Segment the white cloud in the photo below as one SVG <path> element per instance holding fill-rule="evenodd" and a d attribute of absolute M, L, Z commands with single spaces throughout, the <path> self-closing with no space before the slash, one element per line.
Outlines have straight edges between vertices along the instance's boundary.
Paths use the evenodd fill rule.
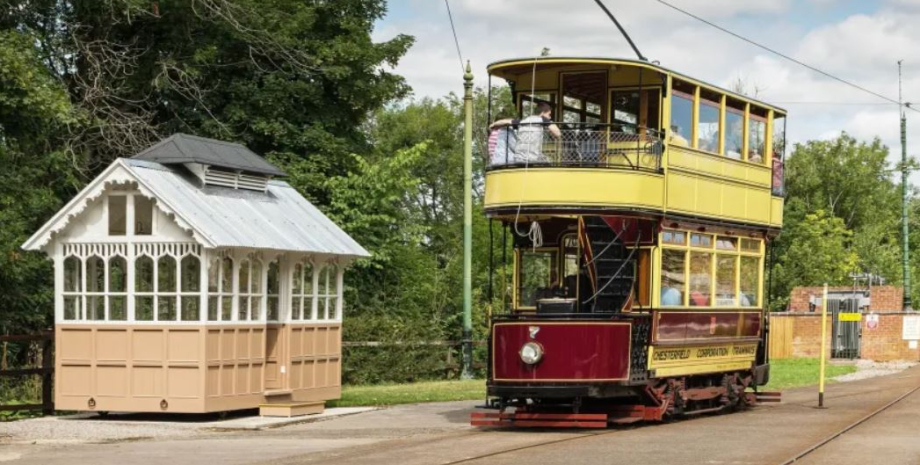
<path fill-rule="evenodd" d="M 892 161 L 900 157 L 897 107 L 880 105 L 883 101 L 801 67 L 716 30 L 654 1 L 605 0 L 645 55 L 667 67 L 727 88 L 738 76 L 761 90 L 760 98 L 787 108 L 789 112 L 789 141 L 829 138 L 845 131 L 863 140 L 878 136 L 890 147 Z M 831 23 L 805 28 L 801 20 L 793 21 L 792 0 L 757 2 L 726 0 L 699 2 L 668 0 L 678 6 L 766 44 L 796 58 L 885 95 L 897 97 L 897 59 L 905 59 L 904 95 L 920 103 L 920 59 L 915 52 L 920 36 L 920 0 L 884 0 L 873 13 L 852 15 Z M 477 85 L 486 85 L 485 66 L 494 60 L 537 55 L 543 47 L 549 47 L 554 55 L 634 57 L 632 50 L 603 12 L 592 2 L 561 2 L 557 0 L 450 0 L 464 56 L 473 63 Z M 375 32 L 375 38 L 384 39 L 400 32 L 415 35 L 417 42 L 398 67 L 418 96 L 440 97 L 450 92 L 462 92 L 462 77 L 443 1 L 409 0 L 413 13 L 409 19 L 384 23 L 386 27 Z M 909 152 L 920 157 L 920 113 L 909 113 Z M 808 0 L 822 11 L 837 11 L 837 0 Z M 872 103 L 864 106 L 803 104 L 794 102 Z M 913 181 L 920 185 L 920 173 Z"/>

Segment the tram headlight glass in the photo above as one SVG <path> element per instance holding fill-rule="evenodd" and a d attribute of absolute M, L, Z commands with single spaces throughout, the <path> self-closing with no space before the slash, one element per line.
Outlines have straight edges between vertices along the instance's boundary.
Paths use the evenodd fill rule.
<path fill-rule="evenodd" d="M 543 347 L 539 343 L 531 341 L 524 344 L 521 348 L 519 352 L 522 361 L 529 365 L 533 365 L 537 363 L 542 359 L 543 353 Z"/>

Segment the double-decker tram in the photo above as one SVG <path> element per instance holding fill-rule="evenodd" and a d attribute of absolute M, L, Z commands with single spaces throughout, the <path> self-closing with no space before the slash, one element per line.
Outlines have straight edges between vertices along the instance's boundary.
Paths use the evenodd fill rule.
<path fill-rule="evenodd" d="M 493 115 L 485 181 L 485 211 L 489 218 L 502 222 L 513 245 L 513 275 L 507 280 L 504 311 L 493 314 L 490 333 L 487 390 L 491 409 L 472 414 L 473 425 L 569 426 L 588 427 L 742 408 L 773 395 L 758 389 L 769 381 L 764 303 L 765 252 L 782 227 L 785 110 L 647 62 L 624 59 L 542 57 L 501 61 L 488 66 L 489 79 L 503 79 L 512 91 L 517 115 Z"/>

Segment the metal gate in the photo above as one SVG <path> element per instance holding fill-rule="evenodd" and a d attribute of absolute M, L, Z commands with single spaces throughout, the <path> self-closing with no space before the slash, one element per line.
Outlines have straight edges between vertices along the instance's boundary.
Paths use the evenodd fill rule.
<path fill-rule="evenodd" d="M 860 321 L 840 321 L 840 315 L 846 313 L 859 313 L 859 299 L 828 299 L 828 310 L 832 315 L 832 343 L 831 358 L 855 359 L 860 357 Z"/>

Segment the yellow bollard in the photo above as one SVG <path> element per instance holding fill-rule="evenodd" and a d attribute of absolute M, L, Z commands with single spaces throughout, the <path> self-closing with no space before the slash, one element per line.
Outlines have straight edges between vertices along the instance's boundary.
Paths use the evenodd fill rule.
<path fill-rule="evenodd" d="M 819 380 L 819 387 L 818 404 L 819 408 L 824 408 L 825 373 L 827 336 L 827 323 L 826 319 L 827 313 L 827 298 L 828 288 L 826 283 L 824 286 L 821 307 L 821 348 L 820 357 Z"/>

